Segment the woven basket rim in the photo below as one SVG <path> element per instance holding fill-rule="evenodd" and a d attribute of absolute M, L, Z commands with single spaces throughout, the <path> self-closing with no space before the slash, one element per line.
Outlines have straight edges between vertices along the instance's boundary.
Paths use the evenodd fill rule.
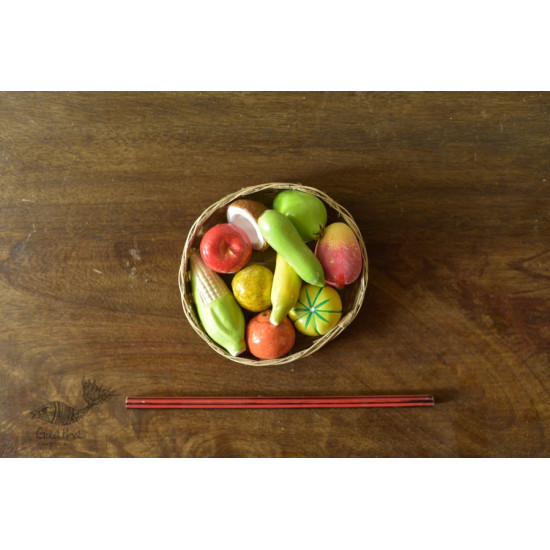
<path fill-rule="evenodd" d="M 287 364 L 308 356 L 317 351 L 340 334 L 356 317 L 363 303 L 368 281 L 368 257 L 366 247 L 360 231 L 349 211 L 337 203 L 325 193 L 316 188 L 296 183 L 273 182 L 246 187 L 225 196 L 203 211 L 190 228 L 184 246 L 178 274 L 178 282 L 183 310 L 186 317 L 193 329 L 208 346 L 222 356 L 237 363 L 253 366 L 273 366 Z M 220 346 L 211 340 L 201 326 L 194 309 L 192 293 L 186 286 L 189 281 L 188 258 L 192 243 L 201 227 L 215 212 L 241 197 L 276 188 L 278 190 L 293 189 L 308 192 L 324 201 L 326 205 L 336 211 L 342 219 L 352 230 L 360 246 L 363 262 L 363 267 L 359 280 L 359 285 L 354 298 L 352 309 L 340 319 L 338 323 L 326 334 L 314 340 L 308 348 L 277 359 L 267 360 L 256 360 L 244 357 L 233 356 Z"/>

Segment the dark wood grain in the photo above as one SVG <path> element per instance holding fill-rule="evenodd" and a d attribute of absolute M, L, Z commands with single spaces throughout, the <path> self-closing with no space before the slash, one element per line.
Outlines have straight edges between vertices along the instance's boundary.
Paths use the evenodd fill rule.
<path fill-rule="evenodd" d="M 550 456 L 550 94 L 535 93 L 1 93 L 0 102 L 0 455 L 22 457 L 73 456 L 259 457 L 438 456 Z M 298 182 L 320 188 L 353 213 L 369 251 L 370 275 L 365 303 L 354 323 L 339 337 L 313 356 L 287 366 L 257 369 L 228 362 L 206 347 L 185 321 L 176 276 L 187 231 L 204 208 L 240 187 L 273 181 Z M 433 409 L 379 410 L 268 410 L 126 411 L 125 395 L 385 394 L 432 393 L 437 401 Z M 81 380 L 90 379 L 117 394 L 69 425 L 50 424 L 30 414 L 46 403 L 58 401 L 76 409 L 85 408 Z"/>

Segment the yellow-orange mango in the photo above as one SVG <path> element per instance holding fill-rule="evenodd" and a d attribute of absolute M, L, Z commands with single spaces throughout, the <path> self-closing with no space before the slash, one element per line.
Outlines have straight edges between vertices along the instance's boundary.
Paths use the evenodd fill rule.
<path fill-rule="evenodd" d="M 323 235 L 316 244 L 315 254 L 323 267 L 326 283 L 337 288 L 341 288 L 346 285 L 353 283 L 360 275 L 362 268 L 362 259 L 361 250 L 354 234 L 350 227 L 344 223 L 340 222 L 336 222 L 327 226 Z"/>

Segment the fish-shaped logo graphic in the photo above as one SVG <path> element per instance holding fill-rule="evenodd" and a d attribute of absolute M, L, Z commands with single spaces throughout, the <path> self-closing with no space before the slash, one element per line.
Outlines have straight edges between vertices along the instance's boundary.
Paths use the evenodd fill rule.
<path fill-rule="evenodd" d="M 62 402 L 56 401 L 49 402 L 30 412 L 33 419 L 38 418 L 52 424 L 59 424 L 66 425 L 71 424 L 80 420 L 94 407 L 116 395 L 114 392 L 108 389 L 104 389 L 96 384 L 95 380 L 87 380 L 83 379 L 82 382 L 84 400 L 87 402 L 87 406 L 81 409 L 76 409 Z"/>

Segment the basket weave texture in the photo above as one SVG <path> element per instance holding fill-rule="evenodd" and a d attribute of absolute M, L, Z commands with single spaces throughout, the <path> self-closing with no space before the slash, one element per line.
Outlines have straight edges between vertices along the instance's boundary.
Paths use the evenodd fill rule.
<path fill-rule="evenodd" d="M 178 277 L 179 286 L 184 313 L 195 332 L 215 351 L 229 360 L 250 366 L 269 366 L 286 364 L 311 355 L 339 335 L 353 320 L 357 315 L 363 302 L 368 281 L 368 260 L 366 248 L 360 231 L 351 214 L 327 195 L 318 189 L 295 183 L 268 183 L 245 188 L 226 196 L 212 205 L 203 212 L 191 227 L 184 246 Z M 341 320 L 328 333 L 315 339 L 302 337 L 297 333 L 297 344 L 300 337 L 302 349 L 277 359 L 269 360 L 254 359 L 247 351 L 248 357 L 244 355 L 235 357 L 210 339 L 202 327 L 193 304 L 193 297 L 190 284 L 189 261 L 189 253 L 192 248 L 198 248 L 202 235 L 213 225 L 226 222 L 225 215 L 227 206 L 234 201 L 244 197 L 259 201 L 270 207 L 276 194 L 286 189 L 292 189 L 313 194 L 322 200 L 327 208 L 328 224 L 338 221 L 346 223 L 352 230 L 359 244 L 363 260 L 363 267 L 360 277 L 353 283 L 340 291 L 343 307 Z"/>

